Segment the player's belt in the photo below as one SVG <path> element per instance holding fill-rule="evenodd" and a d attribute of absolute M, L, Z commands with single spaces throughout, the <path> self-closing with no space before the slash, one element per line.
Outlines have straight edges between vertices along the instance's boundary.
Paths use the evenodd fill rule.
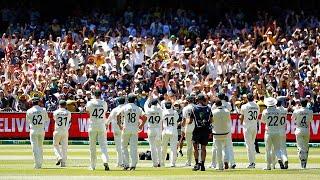
<path fill-rule="evenodd" d="M 228 132 L 226 133 L 213 133 L 213 135 L 226 135 L 230 133 Z"/>

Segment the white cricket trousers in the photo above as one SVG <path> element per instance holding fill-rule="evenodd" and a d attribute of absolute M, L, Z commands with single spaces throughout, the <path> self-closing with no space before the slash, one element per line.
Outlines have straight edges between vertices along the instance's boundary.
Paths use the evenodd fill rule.
<path fill-rule="evenodd" d="M 227 135 L 213 135 L 214 147 L 213 151 L 216 153 L 216 158 L 217 162 L 219 170 L 220 169 L 224 169 L 223 156 L 223 152 L 226 148 L 227 144 L 227 139 L 228 139 Z M 212 161 L 215 163 L 216 161 Z"/>
<path fill-rule="evenodd" d="M 114 131 L 114 140 L 116 148 L 117 154 L 117 165 L 120 166 L 123 164 L 123 158 L 121 146 L 121 131 Z"/>
<path fill-rule="evenodd" d="M 156 167 L 161 163 L 161 136 L 160 132 L 161 132 L 160 128 L 149 128 L 148 133 L 148 139 L 151 152 L 152 162 L 153 160 L 153 166 Z"/>
<path fill-rule="evenodd" d="M 67 159 L 67 155 L 68 139 L 68 132 L 66 133 L 60 133 L 55 131 L 53 134 L 53 144 L 54 152 L 57 157 L 57 159 L 60 159 L 65 163 Z M 60 145 L 61 143 L 61 147 L 60 149 Z"/>
<path fill-rule="evenodd" d="M 229 165 L 235 164 L 234 155 L 233 146 L 231 133 L 230 133 L 225 136 L 227 136 L 226 139 L 225 154 L 224 158 L 224 162 L 228 162 L 231 164 Z"/>
<path fill-rule="evenodd" d="M 256 137 L 257 132 L 257 128 L 255 127 L 248 127 L 250 128 L 245 128 L 243 129 L 245 142 L 246 143 L 247 153 L 248 159 L 250 164 L 253 163 L 255 163 L 255 155 L 256 153 L 255 148 L 255 144 L 254 144 Z"/>
<path fill-rule="evenodd" d="M 281 147 L 280 146 L 281 151 L 281 155 L 282 159 L 284 162 L 287 161 L 288 161 L 287 149 L 286 144 L 286 133 L 284 133 L 283 135 L 282 133 L 280 145 Z"/>
<path fill-rule="evenodd" d="M 191 164 L 192 156 L 193 158 L 193 146 L 192 137 L 193 133 L 191 132 L 186 132 L 185 135 L 186 144 L 187 148 L 187 163 L 190 164 Z"/>
<path fill-rule="evenodd" d="M 42 167 L 43 159 L 43 144 L 45 133 L 38 133 L 30 132 L 30 138 L 33 154 L 35 164 L 34 167 L 36 168 L 40 168 Z"/>
<path fill-rule="evenodd" d="M 276 156 L 277 159 L 282 159 L 281 156 L 281 143 L 282 139 L 279 137 L 283 136 L 279 133 L 272 133 L 274 134 L 265 133 L 265 144 L 266 152 L 267 168 L 271 168 L 271 164 L 273 164 L 274 158 L 272 157 Z"/>
<path fill-rule="evenodd" d="M 170 143 L 170 150 L 171 148 L 170 155 L 170 166 L 175 166 L 176 161 L 177 157 L 177 147 L 178 135 L 175 133 L 162 133 L 162 160 L 161 165 L 164 165 L 165 159 L 166 159 L 168 143 Z"/>
<path fill-rule="evenodd" d="M 96 144 L 97 140 L 100 146 L 101 152 L 102 153 L 101 155 L 103 163 L 108 163 L 109 157 L 108 159 L 107 148 L 107 144 L 105 136 L 105 131 L 89 130 L 88 133 L 89 133 L 90 151 L 90 164 L 92 169 L 93 167 L 93 170 L 96 166 L 97 157 L 96 152 Z"/>
<path fill-rule="evenodd" d="M 130 152 L 131 162 L 130 167 L 136 167 L 138 159 L 137 149 L 138 141 L 138 133 L 136 132 L 127 131 L 123 131 L 121 137 L 121 145 L 123 156 L 123 164 L 125 167 L 129 167 L 129 156 L 128 147 L 130 143 Z"/>
<path fill-rule="evenodd" d="M 307 161 L 308 157 L 309 144 L 307 143 L 309 143 L 310 135 L 309 133 L 305 133 L 299 132 L 301 133 L 296 133 L 296 139 L 298 151 L 298 155 L 300 160 L 304 160 Z"/>

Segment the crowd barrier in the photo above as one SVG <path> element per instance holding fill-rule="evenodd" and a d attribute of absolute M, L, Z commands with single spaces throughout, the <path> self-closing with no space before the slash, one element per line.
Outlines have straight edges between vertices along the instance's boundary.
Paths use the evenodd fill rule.
<path fill-rule="evenodd" d="M 26 119 L 26 113 L 14 113 L 0 113 L 0 139 L 24 139 L 29 138 L 29 125 Z M 88 114 L 84 113 L 72 113 L 72 120 L 71 125 L 69 131 L 69 139 L 88 139 Z M 231 114 L 232 124 L 232 137 L 234 141 L 243 141 L 243 129 L 239 119 L 239 114 Z M 313 119 L 310 125 L 310 142 L 320 142 L 320 134 L 319 130 L 320 120 L 320 114 L 314 114 Z M 291 120 L 291 116 L 289 113 L 286 123 L 286 129 L 287 141 L 295 141 L 295 137 L 294 133 L 295 129 L 295 123 Z M 45 128 L 46 134 L 46 138 L 51 138 L 53 135 L 54 127 L 54 123 L 52 117 L 52 113 L 49 112 L 50 122 L 46 124 Z M 265 126 L 264 124 L 259 122 L 258 126 L 259 126 L 257 137 L 258 140 L 263 140 L 264 136 Z M 139 134 L 139 139 L 143 139 L 147 138 L 147 127 L 145 126 L 143 130 Z M 111 139 L 113 138 L 113 134 L 111 124 L 106 133 L 107 137 Z"/>

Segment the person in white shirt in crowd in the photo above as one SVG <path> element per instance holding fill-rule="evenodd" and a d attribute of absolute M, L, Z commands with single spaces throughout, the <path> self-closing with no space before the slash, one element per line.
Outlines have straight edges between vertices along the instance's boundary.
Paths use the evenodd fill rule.
<path fill-rule="evenodd" d="M 170 167 L 174 167 L 176 166 L 177 152 L 177 148 L 178 134 L 177 125 L 179 117 L 178 113 L 177 111 L 172 109 L 172 102 L 168 101 L 167 100 L 164 104 L 164 108 L 162 116 L 163 127 L 162 132 L 162 150 L 161 148 L 162 154 L 160 166 L 162 167 L 165 166 L 165 159 L 166 159 L 168 143 L 170 143 L 170 149 L 171 149 L 169 157 L 170 157 Z"/>
<path fill-rule="evenodd" d="M 120 97 L 116 100 L 119 104 L 118 106 L 111 111 L 108 117 L 107 124 L 108 127 L 111 122 L 114 138 L 114 142 L 116 147 L 117 157 L 117 166 L 119 167 L 123 166 L 123 156 L 121 146 L 121 131 L 118 125 L 117 116 L 117 115 L 119 111 L 123 106 L 125 102 L 125 98 L 124 97 Z M 123 118 L 123 114 L 120 118 L 121 123 L 122 125 Z"/>
<path fill-rule="evenodd" d="M 257 131 L 257 123 L 259 112 L 259 107 L 254 101 L 254 99 L 253 94 L 249 93 L 247 96 L 248 102 L 245 104 L 241 106 L 240 114 L 240 119 L 243 126 L 243 132 L 246 145 L 248 158 L 249 162 L 248 168 L 255 168 L 255 154 L 256 154 L 254 142 L 255 142 Z"/>
<path fill-rule="evenodd" d="M 283 130 L 282 132 L 283 127 L 286 123 L 286 119 L 281 116 L 281 112 L 280 110 L 276 108 L 277 101 L 274 97 L 271 97 L 264 99 L 264 104 L 268 107 L 262 113 L 261 119 L 262 123 L 266 123 L 265 133 L 266 155 L 267 164 L 266 168 L 263 169 L 267 170 L 271 170 L 271 166 L 274 162 L 273 161 L 274 154 L 278 160 L 280 167 L 284 167 L 283 160 L 281 154 L 281 143 L 283 135 Z"/>
<path fill-rule="evenodd" d="M 123 156 L 123 170 L 135 170 L 138 160 L 137 161 L 138 153 L 137 155 L 138 135 L 138 131 L 142 129 L 145 123 L 145 119 L 140 120 L 141 118 L 144 114 L 143 110 L 135 104 L 136 98 L 137 100 L 136 95 L 130 93 L 127 98 L 128 102 L 128 103 L 119 109 L 117 116 L 118 124 L 122 132 L 121 137 L 121 145 Z M 129 167 L 129 156 L 128 147 L 130 144 L 130 151 L 131 163 Z M 123 117 L 123 120 L 121 120 L 121 117 Z"/>
<path fill-rule="evenodd" d="M 308 158 L 309 148 L 310 130 L 310 123 L 313 119 L 313 114 L 312 110 L 306 109 L 308 101 L 307 99 L 303 98 L 301 101 L 301 106 L 300 108 L 295 110 L 292 115 L 292 119 L 295 123 L 297 127 L 296 128 L 295 132 L 297 145 L 298 151 L 298 156 L 301 164 L 301 168 L 305 169 L 307 164 Z"/>
<path fill-rule="evenodd" d="M 56 165 L 61 165 L 61 167 L 65 167 L 66 165 L 67 156 L 68 138 L 69 134 L 68 131 L 71 125 L 71 112 L 66 109 L 66 105 L 67 105 L 65 100 L 60 100 L 59 102 L 60 108 L 53 112 L 53 119 L 55 122 L 55 129 L 53 133 L 53 140 L 54 152 L 57 157 L 57 161 Z M 60 143 L 61 145 L 61 150 L 60 147 Z"/>
<path fill-rule="evenodd" d="M 151 107 L 149 108 L 145 111 L 147 118 L 148 132 L 147 130 L 148 135 L 148 139 L 151 151 L 151 155 L 153 164 L 153 167 L 160 167 L 161 157 L 161 133 L 160 135 L 162 124 L 162 110 L 159 106 L 158 107 L 159 103 L 157 99 L 153 99 L 150 103 Z"/>
<path fill-rule="evenodd" d="M 109 159 L 107 152 L 107 144 L 105 134 L 106 136 L 106 112 L 108 111 L 108 107 L 106 102 L 100 99 L 102 93 L 99 89 L 94 92 L 94 98 L 88 102 L 87 102 L 86 106 L 86 110 L 89 114 L 89 128 L 88 128 L 90 147 L 90 165 L 89 169 L 91 170 L 95 170 L 96 166 L 97 157 L 96 152 L 96 142 L 98 141 L 101 150 L 102 156 L 103 165 L 104 165 L 106 171 L 108 171 L 109 167 L 108 163 Z"/>
<path fill-rule="evenodd" d="M 33 168 L 38 169 L 42 168 L 43 158 L 43 144 L 45 133 L 45 128 L 46 124 L 50 121 L 48 114 L 45 109 L 39 106 L 40 102 L 40 98 L 35 96 L 32 100 L 33 107 L 30 108 L 26 113 L 26 121 L 28 122 L 30 129 L 30 140 L 32 148 L 34 161 L 35 163 Z"/>
<path fill-rule="evenodd" d="M 140 42 L 138 42 L 136 46 L 136 48 L 132 55 L 132 59 L 134 67 L 134 72 L 136 72 L 138 68 L 140 68 L 141 67 L 143 62 L 145 61 L 144 56 L 144 52 L 142 50 L 142 43 Z"/>

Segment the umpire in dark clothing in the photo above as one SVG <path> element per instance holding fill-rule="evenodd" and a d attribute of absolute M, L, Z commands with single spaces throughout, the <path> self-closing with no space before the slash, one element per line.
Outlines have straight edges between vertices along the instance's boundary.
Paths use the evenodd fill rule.
<path fill-rule="evenodd" d="M 192 142 L 193 140 L 194 151 L 195 165 L 193 169 L 195 171 L 200 170 L 205 172 L 205 168 L 204 164 L 206 157 L 206 147 L 208 143 L 209 135 L 211 132 L 211 122 L 212 117 L 211 110 L 208 106 L 207 103 L 206 98 L 201 92 L 197 97 L 197 102 L 198 104 L 194 106 L 192 113 L 190 117 L 190 121 L 189 124 L 191 124 L 194 120 L 195 124 L 195 127 L 193 133 Z M 201 162 L 199 162 L 199 158 L 198 160 L 199 154 L 198 149 L 199 143 L 201 146 Z"/>

